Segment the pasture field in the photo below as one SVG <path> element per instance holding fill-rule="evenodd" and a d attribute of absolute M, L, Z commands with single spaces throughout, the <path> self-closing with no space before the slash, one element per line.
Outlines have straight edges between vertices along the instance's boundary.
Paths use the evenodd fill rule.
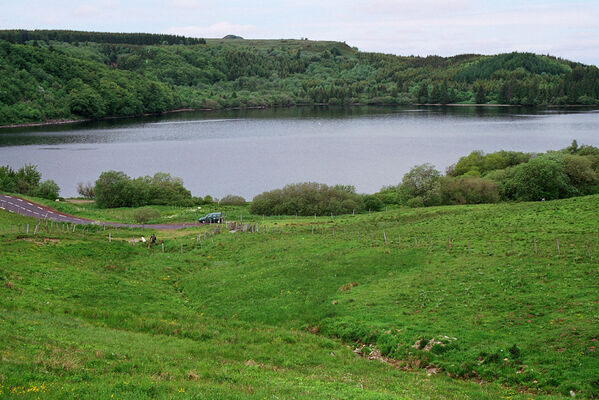
<path fill-rule="evenodd" d="M 257 225 L 253 233 L 206 226 L 155 233 L 165 244 L 148 248 L 137 240 L 152 233 L 146 230 L 86 228 L 42 223 L 39 234 L 25 233 L 21 227 L 38 221 L 0 211 L 0 398 L 156 398 L 239 399 L 244 398 L 469 399 L 506 399 L 599 398 L 599 360 L 597 350 L 599 335 L 599 195 L 545 202 L 413 209 L 397 208 L 377 213 L 334 217 L 251 217 L 243 206 L 229 209 L 229 219 Z M 128 223 L 125 209 L 111 214 L 88 205 L 61 205 L 62 211 L 88 217 Z M 212 209 L 182 211 L 163 207 L 162 216 L 175 215 L 183 220 Z"/>

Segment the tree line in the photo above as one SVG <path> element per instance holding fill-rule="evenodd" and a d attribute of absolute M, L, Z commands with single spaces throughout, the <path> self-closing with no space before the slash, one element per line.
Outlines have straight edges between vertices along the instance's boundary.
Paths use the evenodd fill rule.
<path fill-rule="evenodd" d="M 475 104 L 550 105 L 580 104 L 599 105 L 599 68 L 548 56 L 527 53 L 512 53 L 493 56 L 463 55 L 452 57 L 410 57 L 360 52 L 342 43 L 282 40 L 259 45 L 252 41 L 218 42 L 194 45 L 180 45 L 183 39 L 141 34 L 114 34 L 62 31 L 0 31 L 0 125 L 43 121 L 56 119 L 97 118 L 158 113 L 180 108 L 209 109 L 284 106 L 299 104 Z M 36 32 L 48 39 L 34 39 Z M 74 37 L 52 36 L 61 32 Z"/>
<path fill-rule="evenodd" d="M 25 44 L 30 41 L 56 41 L 70 43 L 93 42 L 99 43 L 122 44 L 149 45 L 189 45 L 204 44 L 207 42 L 202 38 L 194 38 L 177 35 L 165 34 L 133 33 L 116 33 L 66 30 L 0 30 L 0 39 L 13 43 Z"/>

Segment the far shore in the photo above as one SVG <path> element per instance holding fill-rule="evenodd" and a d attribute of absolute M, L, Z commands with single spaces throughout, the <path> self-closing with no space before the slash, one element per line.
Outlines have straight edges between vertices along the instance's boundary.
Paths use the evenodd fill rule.
<path fill-rule="evenodd" d="M 148 113 L 140 115 L 120 116 L 110 116 L 97 119 L 84 118 L 76 119 L 59 119 L 36 122 L 18 124 L 0 125 L 0 129 L 22 128 L 46 126 L 56 126 L 96 121 L 145 117 L 150 116 L 155 116 L 173 113 L 205 111 L 218 111 L 241 110 L 301 107 L 347 106 L 351 107 L 360 106 L 407 107 L 414 106 L 455 107 L 528 107 L 553 109 L 558 108 L 580 108 L 597 107 L 592 105 L 554 105 L 532 106 L 505 104 L 478 104 L 456 103 L 445 104 L 435 103 L 399 104 L 372 104 L 354 103 L 347 105 L 332 105 L 324 103 L 299 103 L 294 105 L 284 106 L 286 105 L 270 106 L 235 107 L 219 108 L 183 108 L 166 111 L 159 113 Z"/>

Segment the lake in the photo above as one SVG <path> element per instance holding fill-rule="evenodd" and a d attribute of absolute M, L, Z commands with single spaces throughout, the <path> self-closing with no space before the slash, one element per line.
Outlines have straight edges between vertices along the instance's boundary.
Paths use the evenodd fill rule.
<path fill-rule="evenodd" d="M 238 194 L 249 200 L 256 194 L 292 183 L 310 181 L 332 184 L 353 184 L 361 193 L 372 193 L 384 186 L 397 184 L 412 166 L 428 162 L 442 170 L 473 150 L 491 152 L 503 149 L 530 152 L 539 152 L 567 147 L 575 138 L 579 144 L 599 146 L 599 112 L 595 110 L 551 110 L 533 111 L 522 108 L 502 107 L 358 107 L 342 108 L 316 107 L 297 107 L 285 109 L 216 111 L 175 113 L 160 116 L 113 120 L 48 127 L 0 129 L 0 165 L 9 165 L 16 169 L 27 163 L 36 164 L 44 179 L 57 181 L 63 196 L 75 196 L 77 182 L 94 182 L 101 172 L 112 169 L 124 171 L 130 176 L 152 175 L 159 170 L 183 178 L 185 186 L 196 196 Z"/>

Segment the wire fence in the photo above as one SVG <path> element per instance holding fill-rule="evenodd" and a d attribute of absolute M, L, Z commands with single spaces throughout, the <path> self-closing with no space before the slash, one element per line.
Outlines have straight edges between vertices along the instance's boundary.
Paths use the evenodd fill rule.
<path fill-rule="evenodd" d="M 60 235 L 77 236 L 82 239 L 91 234 L 97 235 L 103 231 L 109 243 L 125 241 L 132 245 L 140 245 L 170 253 L 174 252 L 183 253 L 199 249 L 209 249 L 233 240 L 252 237 L 256 239 L 262 237 L 272 240 L 281 237 L 297 236 L 306 239 L 314 239 L 318 244 L 333 243 L 346 244 L 357 247 L 383 248 L 387 250 L 407 249 L 417 249 L 422 251 L 472 255 L 531 256 L 571 256 L 592 259 L 597 252 L 598 232 L 571 234 L 549 238 L 547 234 L 541 234 L 519 233 L 512 236 L 490 238 L 488 233 L 483 237 L 476 235 L 445 236 L 440 234 L 406 232 L 399 227 L 390 227 L 384 230 L 371 226 L 341 226 L 324 223 L 296 224 L 282 225 L 276 223 L 249 223 L 241 221 L 231 221 L 221 224 L 212 224 L 199 228 L 199 232 L 181 237 L 152 243 L 144 236 L 139 236 L 140 229 L 126 228 L 118 228 L 101 224 L 73 224 L 41 219 L 34 223 L 0 225 L 0 234 L 19 237 Z"/>

